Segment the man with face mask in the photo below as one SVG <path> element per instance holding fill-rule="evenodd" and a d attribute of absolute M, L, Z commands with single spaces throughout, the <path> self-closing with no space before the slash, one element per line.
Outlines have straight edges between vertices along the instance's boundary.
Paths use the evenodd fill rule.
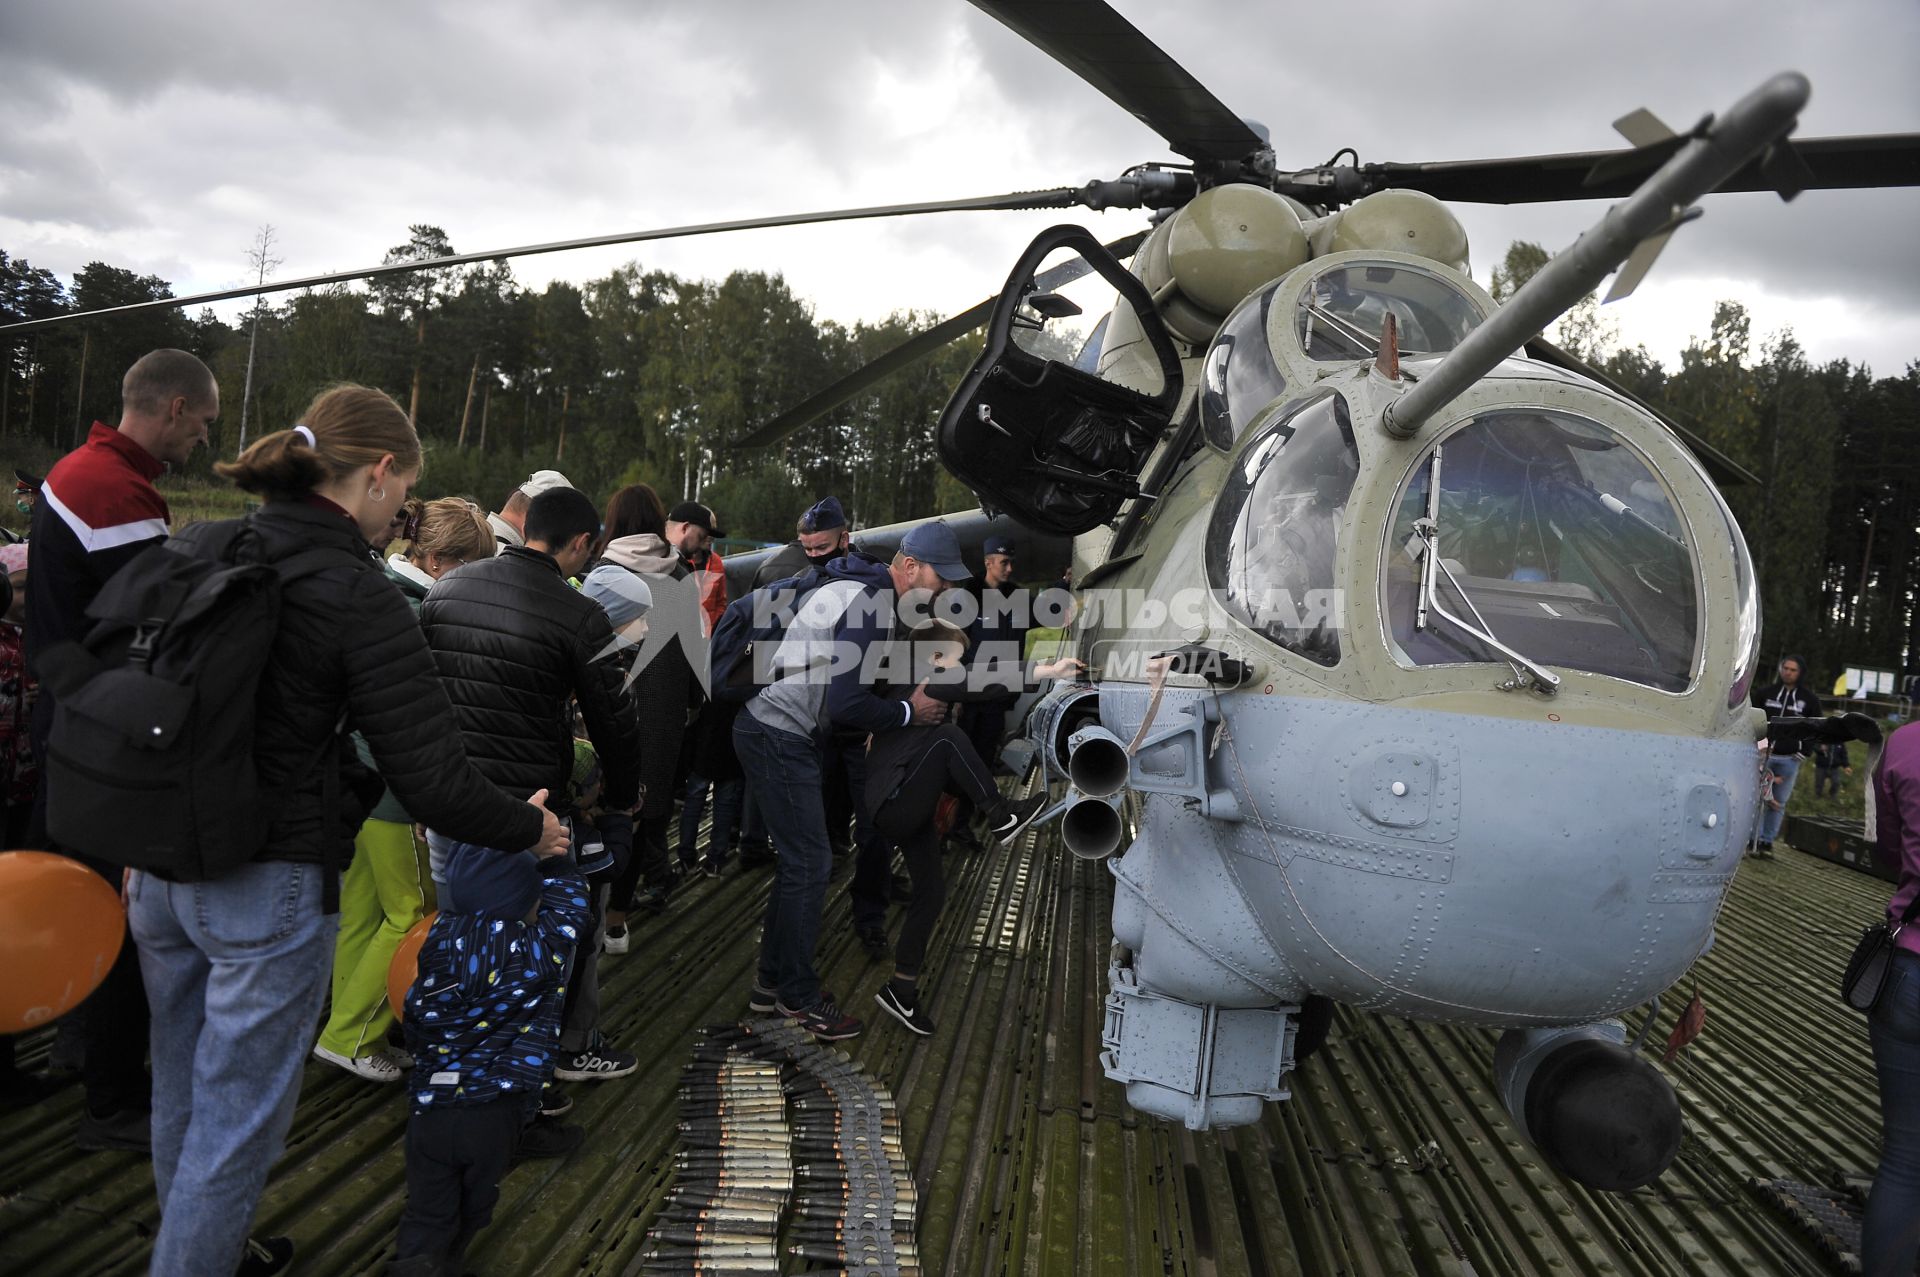
<path fill-rule="evenodd" d="M 756 572 L 752 585 L 756 589 L 796 575 L 810 567 L 823 567 L 833 559 L 845 554 L 850 547 L 849 523 L 841 504 L 834 496 L 828 496 L 809 508 L 798 521 L 796 539 L 766 560 Z"/>

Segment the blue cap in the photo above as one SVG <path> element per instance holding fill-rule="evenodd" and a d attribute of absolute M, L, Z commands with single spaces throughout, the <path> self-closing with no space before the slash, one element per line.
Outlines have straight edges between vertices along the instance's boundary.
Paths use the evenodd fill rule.
<path fill-rule="evenodd" d="M 982 552 L 984 556 L 1001 555 L 1012 557 L 1014 553 L 1014 541 L 1009 537 L 998 534 L 985 539 Z"/>
<path fill-rule="evenodd" d="M 964 563 L 958 538 L 949 526 L 936 520 L 920 524 L 908 531 L 899 544 L 899 552 L 933 568 L 942 579 L 949 582 L 964 581 L 973 575 Z"/>
<path fill-rule="evenodd" d="M 539 902 L 541 878 L 537 858 L 529 851 L 506 852 L 465 843 L 453 844 L 445 865 L 445 888 L 439 893 L 439 906 L 447 912 L 504 920 L 521 920 Z"/>
<path fill-rule="evenodd" d="M 836 497 L 828 496 L 810 507 L 803 515 L 800 521 L 800 531 L 808 534 L 848 527 L 848 521 L 841 504 Z"/>

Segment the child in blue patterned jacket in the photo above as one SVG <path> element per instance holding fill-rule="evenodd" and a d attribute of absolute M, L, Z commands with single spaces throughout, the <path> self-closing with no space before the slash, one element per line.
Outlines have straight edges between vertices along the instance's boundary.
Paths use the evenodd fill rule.
<path fill-rule="evenodd" d="M 407 1205 L 399 1226 L 397 1256 L 388 1277 L 432 1277 L 458 1273 L 467 1243 L 491 1218 L 499 1183 L 553 1073 L 567 973 L 591 912 L 584 880 L 565 855 L 538 861 L 531 852 L 503 852 L 459 843 L 449 855 L 440 911 L 420 952 L 417 976 L 406 998 L 405 1032 L 415 1059 L 412 1109 L 406 1138 Z"/>

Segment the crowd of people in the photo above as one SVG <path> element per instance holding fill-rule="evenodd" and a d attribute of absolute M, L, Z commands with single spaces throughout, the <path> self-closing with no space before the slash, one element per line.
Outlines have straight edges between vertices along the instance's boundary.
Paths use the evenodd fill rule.
<path fill-rule="evenodd" d="M 742 600 L 730 600 L 715 511 L 633 483 L 600 507 L 555 470 L 536 471 L 490 513 L 464 497 L 416 498 L 423 449 L 408 416 L 384 392 L 345 384 L 320 393 L 297 424 L 268 434 L 215 470 L 261 502 L 245 519 L 177 528 L 154 480 L 204 443 L 221 401 L 213 374 L 191 354 L 159 349 L 126 371 L 118 425 L 100 424 L 45 477 L 20 475 L 15 499 L 32 517 L 28 542 L 0 546 L 0 788 L 8 847 L 46 847 L 80 859 L 122 893 L 130 941 L 54 1048 L 83 1080 L 79 1147 L 149 1152 L 161 1214 L 151 1272 L 269 1274 L 292 1262 L 288 1239 L 250 1237 L 251 1215 L 287 1136 L 308 1058 L 408 1093 L 407 1196 L 390 1273 L 455 1274 L 514 1160 L 567 1155 L 584 1140 L 560 1083 L 613 1081 L 635 1071 L 637 1058 L 601 1032 L 600 960 L 628 953 L 688 874 L 772 868 L 756 974 L 742 1006 L 835 1042 L 865 1028 L 822 982 L 816 959 L 835 856 L 852 856 L 851 919 L 859 941 L 893 970 L 875 1002 L 908 1033 L 931 1035 L 935 1020 L 918 987 L 943 896 L 942 843 L 1013 839 L 1045 801 L 1005 797 L 992 768 L 1015 698 L 1044 679 L 1079 673 L 1077 660 L 1029 660 L 1012 543 L 989 538 L 978 575 L 943 522 L 915 525 L 884 558 L 855 545 L 843 506 L 829 496 L 800 514 L 793 542 L 765 557 Z M 205 818 L 230 863 L 221 873 L 187 873 L 60 837 L 74 796 L 54 785 L 69 713 L 113 661 L 163 666 L 170 619 L 102 640 L 130 579 L 165 573 L 191 593 L 244 568 L 274 578 L 273 626 L 249 637 L 264 656 L 252 698 L 247 780 L 261 810 Z M 1864 1229 L 1866 1272 L 1912 1271 L 1920 1200 L 1920 925 L 1903 931 L 1888 988 L 1870 1023 L 1887 1138 Z M 1895 917 L 1920 895 L 1920 726 L 1897 732 L 1874 779 L 1881 849 L 1901 870 Z M 775 613 L 744 694 L 722 694 L 707 644 L 747 604 Z M 1758 847 L 1772 847 L 1801 762 L 1784 744 L 1772 756 Z M 1773 717 L 1821 714 L 1795 657 L 1755 699 Z M 398 1025 L 387 995 L 394 955 L 431 914 Z M 967 625 L 932 615 L 932 600 L 979 578 Z M 0 1082 L 15 1102 L 40 1093 L 0 1037 Z M 1844 753 L 1818 758 L 1823 788 L 1848 766 Z M 887 910 L 906 902 L 897 941 L 889 941 Z"/>
<path fill-rule="evenodd" d="M 64 1024 L 55 1054 L 78 1064 L 86 1096 L 78 1146 L 150 1152 L 161 1211 L 153 1273 L 278 1272 L 292 1260 L 289 1240 L 249 1236 L 252 1211 L 285 1140 L 309 1057 L 376 1084 L 403 1083 L 412 1100 L 406 1149 L 408 1198 L 391 1272 L 454 1274 L 513 1160 L 566 1155 L 583 1140 L 562 1083 L 611 1081 L 634 1071 L 637 1059 L 600 1031 L 601 957 L 628 953 L 686 875 L 773 867 L 758 972 L 742 1010 L 786 1017 L 824 1041 L 850 1038 L 865 1027 L 821 984 L 815 962 L 835 853 L 854 855 L 853 914 L 863 944 L 896 967 L 877 1003 L 908 1032 L 933 1032 L 917 981 L 942 900 L 943 791 L 965 795 L 981 837 L 1011 839 L 1043 801 L 1002 797 L 990 764 L 1012 692 L 1079 665 L 1023 661 L 1019 630 L 896 622 L 973 577 L 951 528 L 919 525 L 885 558 L 853 545 L 844 508 L 828 497 L 801 514 L 794 542 L 767 557 L 752 591 L 793 605 L 748 695 L 710 696 L 706 644 L 729 604 L 718 515 L 697 500 L 668 505 L 646 484 L 623 486 L 602 508 L 555 470 L 536 471 L 491 513 L 464 497 L 416 498 L 423 449 L 407 415 L 384 392 L 346 384 L 321 392 L 294 426 L 267 434 L 214 470 L 260 502 L 244 519 L 176 527 L 155 479 L 203 444 L 221 402 L 213 374 L 191 354 L 160 349 L 126 372 L 118 425 L 100 424 L 29 493 L 31 537 L 0 552 L 7 587 L 0 759 L 9 846 L 46 847 L 83 860 L 123 894 L 131 939 L 95 994 Z M 61 839 L 81 790 L 61 749 L 92 679 L 118 663 L 168 668 L 169 624 L 143 622 L 114 646 L 111 605 L 161 573 L 188 598 L 176 615 L 218 615 L 245 570 L 274 578 L 273 625 L 250 638 L 262 652 L 248 745 L 260 812 L 200 830 L 231 862 L 213 875 Z M 387 999 L 393 956 L 430 915 L 400 1023 Z M 5 1085 L 14 1100 L 37 1094 L 3 1038 Z M 1007 587 L 1012 546 L 988 545 L 989 583 Z M 896 898 L 910 902 L 896 949 L 887 941 L 886 910 Z M 1000 670 L 991 690 L 965 675 L 976 665 Z"/>

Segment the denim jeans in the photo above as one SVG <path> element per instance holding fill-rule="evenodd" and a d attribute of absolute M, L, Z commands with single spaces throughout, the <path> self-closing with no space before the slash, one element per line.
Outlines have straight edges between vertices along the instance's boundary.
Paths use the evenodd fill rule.
<path fill-rule="evenodd" d="M 1772 775 L 1771 798 L 1780 803 L 1777 810 L 1770 804 L 1764 807 L 1757 834 L 1757 840 L 1769 844 L 1777 839 L 1802 760 L 1797 756 L 1775 756 L 1770 757 L 1768 765 Z"/>
<path fill-rule="evenodd" d="M 1920 1249 L 1920 954 L 1903 950 L 1896 954 L 1880 1003 L 1870 1018 L 1869 1029 L 1883 1116 L 1883 1143 L 1881 1160 L 1869 1199 L 1862 1234 L 1862 1271 L 1865 1277 L 1906 1277 L 1914 1272 Z"/>
<path fill-rule="evenodd" d="M 762 724 L 749 712 L 738 714 L 733 728 L 736 749 L 777 850 L 776 879 L 767 903 L 758 976 L 761 986 L 775 990 L 787 1008 L 811 1007 L 821 992 L 813 961 L 832 864 L 822 797 L 821 744 Z"/>
<path fill-rule="evenodd" d="M 712 782 L 694 773 L 688 777 L 679 822 L 678 854 L 683 864 L 690 865 L 694 863 L 700 821 L 711 794 L 713 819 L 707 855 L 714 864 L 722 864 L 735 844 L 744 796 L 744 780 L 738 777 Z"/>
<path fill-rule="evenodd" d="M 270 1169 L 284 1148 L 333 955 L 338 916 L 321 913 L 322 866 L 257 861 L 215 881 L 173 884 L 140 872 L 129 878 L 129 918 L 152 1013 L 153 1167 L 162 1219 L 149 1272 L 155 1277 L 234 1272 Z"/>

